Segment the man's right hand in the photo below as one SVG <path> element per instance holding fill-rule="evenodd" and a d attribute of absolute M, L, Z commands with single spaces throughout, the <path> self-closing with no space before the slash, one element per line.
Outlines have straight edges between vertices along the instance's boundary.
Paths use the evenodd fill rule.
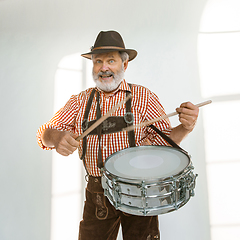
<path fill-rule="evenodd" d="M 45 129 L 42 135 L 42 140 L 43 144 L 47 147 L 55 147 L 56 151 L 60 154 L 64 156 L 67 156 L 71 154 L 78 148 L 80 143 L 74 139 L 79 135 L 71 133 L 67 131 L 61 131 L 54 129 Z"/>

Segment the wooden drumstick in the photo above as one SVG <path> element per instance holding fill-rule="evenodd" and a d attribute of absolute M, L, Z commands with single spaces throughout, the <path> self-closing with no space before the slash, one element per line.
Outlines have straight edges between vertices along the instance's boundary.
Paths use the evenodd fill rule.
<path fill-rule="evenodd" d="M 78 136 L 75 140 L 79 141 L 87 135 L 98 126 L 105 120 L 113 113 L 123 104 L 128 101 L 131 97 L 131 94 L 128 96 L 118 104 L 111 109 L 103 116 L 87 129 L 82 135 Z"/>
<path fill-rule="evenodd" d="M 154 123 L 162 120 L 173 116 L 178 115 L 178 112 L 174 111 L 176 112 L 173 112 L 169 114 L 162 116 L 158 118 L 152 119 L 153 120 L 143 122 L 139 124 L 130 126 L 123 129 L 121 130 L 124 131 L 130 131 L 134 130 L 134 128 L 142 127 L 150 125 Z M 201 107 L 206 105 L 212 103 L 212 100 L 208 100 L 203 102 L 195 105 L 198 107 Z"/>

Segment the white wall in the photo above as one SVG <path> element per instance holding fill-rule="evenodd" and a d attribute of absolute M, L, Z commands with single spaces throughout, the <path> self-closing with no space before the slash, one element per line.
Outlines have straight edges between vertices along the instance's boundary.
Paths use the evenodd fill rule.
<path fill-rule="evenodd" d="M 50 239 L 51 177 L 51 152 L 42 151 L 37 145 L 35 137 L 37 128 L 52 116 L 54 75 L 59 62 L 63 57 L 72 53 L 87 51 L 94 41 L 97 34 L 100 30 L 115 29 L 121 33 L 128 48 L 134 48 L 138 50 L 139 54 L 135 61 L 130 62 L 126 80 L 144 85 L 155 91 L 158 95 L 167 112 L 172 112 L 182 101 L 189 100 L 196 102 L 201 101 L 197 57 L 197 38 L 202 11 L 206 0 L 192 1 L 165 0 L 133 1 L 125 0 L 119 1 L 105 0 L 101 1 L 85 0 L 51 1 L 41 0 L 1 0 L 0 5 L 0 45 L 1 127 L 1 153 L 0 184 L 1 188 L 0 209 L 0 240 Z M 195 168 L 199 175 L 197 180 L 196 195 L 188 204 L 178 211 L 160 217 L 162 238 L 170 240 L 174 239 L 191 240 L 210 239 L 205 165 L 202 122 L 200 113 L 200 119 L 195 131 L 184 141 L 183 146 L 192 156 Z M 177 122 L 174 118 L 173 125 Z"/>

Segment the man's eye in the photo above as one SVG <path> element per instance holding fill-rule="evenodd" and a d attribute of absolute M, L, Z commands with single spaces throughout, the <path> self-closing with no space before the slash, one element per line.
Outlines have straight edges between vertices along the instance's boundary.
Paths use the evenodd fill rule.
<path fill-rule="evenodd" d="M 111 60 L 108 62 L 113 63 L 114 63 L 114 60 Z"/>
<path fill-rule="evenodd" d="M 101 63 L 101 60 L 96 60 L 96 63 Z"/>

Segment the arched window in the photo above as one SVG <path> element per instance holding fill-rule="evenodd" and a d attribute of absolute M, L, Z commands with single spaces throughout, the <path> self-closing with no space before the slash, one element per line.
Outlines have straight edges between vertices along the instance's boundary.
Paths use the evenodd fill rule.
<path fill-rule="evenodd" d="M 82 217 L 83 205 L 85 197 L 84 192 L 86 182 L 84 178 L 86 174 L 81 160 L 79 158 L 77 151 L 68 157 L 64 157 L 53 151 L 52 172 L 52 198 L 51 240 L 55 240 L 78 239 L 78 233 L 79 223 Z M 86 88 L 94 85 L 91 75 L 91 62 L 82 58 L 78 52 L 64 57 L 59 63 L 55 76 L 54 108 L 54 112 L 55 112 L 65 105 L 68 100 L 73 94 L 77 94 Z"/>
<path fill-rule="evenodd" d="M 209 212 L 211 228 L 211 240 L 223 240 L 228 239 L 235 240 L 240 239 L 240 214 L 239 201 L 240 197 L 239 184 L 240 160 L 239 148 L 240 140 L 240 55 L 240 0 L 208 0 L 202 17 L 198 41 L 199 52 L 199 64 L 202 93 L 203 97 L 213 99 L 213 104 L 207 108 L 203 109 L 206 150 L 206 161 L 208 182 L 209 204 Z"/>

